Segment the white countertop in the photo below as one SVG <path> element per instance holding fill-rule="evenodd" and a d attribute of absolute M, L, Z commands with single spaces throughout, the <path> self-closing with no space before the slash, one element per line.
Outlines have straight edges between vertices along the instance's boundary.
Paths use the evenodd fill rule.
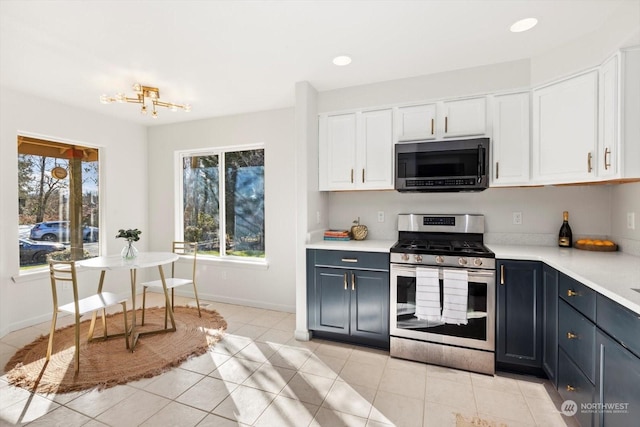
<path fill-rule="evenodd" d="M 390 249 L 397 241 L 385 240 L 365 240 L 367 239 L 359 241 L 355 240 L 344 241 L 322 240 L 306 244 L 306 249 L 339 250 L 370 252 L 389 252 Z"/>
<path fill-rule="evenodd" d="M 573 248 L 567 248 L 535 246 L 496 245 L 486 244 L 496 255 L 496 259 L 527 260 L 541 261 L 633 311 L 640 314 L 640 293 L 632 289 L 640 289 L 640 257 L 630 255 L 619 252 L 604 252 L 586 251 Z"/>
<path fill-rule="evenodd" d="M 630 255 L 620 252 L 603 252 L 585 251 L 572 248 L 567 249 L 555 247 L 538 246 L 502 245 L 486 244 L 493 251 L 498 259 L 542 261 L 551 267 L 569 276 L 636 313 L 640 314 L 640 293 L 632 289 L 640 289 L 640 257 Z M 371 252 L 387 252 L 396 242 L 391 240 L 335 241 L 327 241 L 321 240 L 305 245 L 309 249 L 340 250 Z"/>

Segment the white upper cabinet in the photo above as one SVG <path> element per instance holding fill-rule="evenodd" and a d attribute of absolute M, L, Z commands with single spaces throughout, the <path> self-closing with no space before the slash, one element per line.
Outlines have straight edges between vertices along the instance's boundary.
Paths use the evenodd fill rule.
<path fill-rule="evenodd" d="M 530 92 L 522 92 L 495 96 L 493 100 L 493 126 L 491 186 L 502 186 L 525 185 L 530 184 L 530 118 Z"/>
<path fill-rule="evenodd" d="M 619 139 L 619 132 L 620 128 L 618 124 L 619 110 L 618 57 L 614 56 L 607 61 L 600 67 L 599 74 L 599 132 L 597 156 L 597 174 L 599 178 L 610 179 L 619 177 L 618 172 L 619 170 L 618 161 L 620 153 Z"/>
<path fill-rule="evenodd" d="M 371 189 L 393 189 L 393 121 L 391 109 L 380 110 L 336 115 L 321 115 L 319 120 L 319 191 Z"/>
<path fill-rule="evenodd" d="M 436 138 L 436 104 L 427 104 L 424 105 L 401 107 L 396 110 L 396 121 L 397 141 L 426 140 Z"/>
<path fill-rule="evenodd" d="M 487 133 L 486 101 L 486 97 L 480 97 L 466 99 L 442 102 L 441 115 L 440 124 L 443 138 L 483 135 Z"/>
<path fill-rule="evenodd" d="M 391 109 L 384 110 L 372 111 L 359 113 L 357 155 L 357 175 L 355 181 L 356 188 L 365 189 L 394 189 L 393 170 L 394 153 L 393 148 L 393 118 Z"/>
<path fill-rule="evenodd" d="M 598 137 L 598 71 L 591 71 L 533 91 L 533 180 L 537 183 L 559 184 L 594 181 L 595 177 L 596 159 L 594 155 L 596 150 Z"/>
<path fill-rule="evenodd" d="M 396 109 L 396 140 L 399 142 L 419 140 L 440 139 L 452 137 L 461 137 L 485 135 L 487 131 L 486 97 L 473 98 L 447 101 L 421 105 L 401 107 Z"/>

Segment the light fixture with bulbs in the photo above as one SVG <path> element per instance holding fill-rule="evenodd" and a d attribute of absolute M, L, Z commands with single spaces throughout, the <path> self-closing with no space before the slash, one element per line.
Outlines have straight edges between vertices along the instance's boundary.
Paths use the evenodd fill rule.
<path fill-rule="evenodd" d="M 133 103 L 142 104 L 141 113 L 145 115 L 148 113 L 147 106 L 147 100 L 150 100 L 152 108 L 152 117 L 157 119 L 158 115 L 155 107 L 163 107 L 168 108 L 172 111 L 176 111 L 180 108 L 186 112 L 191 112 L 191 106 L 188 104 L 180 104 L 160 101 L 160 93 L 158 88 L 145 86 L 135 82 L 133 89 L 136 93 L 136 97 L 128 97 L 122 93 L 118 93 L 112 97 L 104 94 L 100 96 L 100 102 L 104 104 L 108 104 L 116 102 L 121 103 Z"/>

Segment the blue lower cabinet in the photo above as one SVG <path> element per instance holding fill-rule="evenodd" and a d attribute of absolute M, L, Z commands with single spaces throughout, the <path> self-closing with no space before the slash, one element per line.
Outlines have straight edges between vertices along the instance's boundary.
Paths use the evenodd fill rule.
<path fill-rule="evenodd" d="M 389 254 L 360 254 L 356 252 L 313 250 L 308 250 L 307 261 L 308 326 L 315 336 L 388 349 L 389 345 Z M 344 268 L 342 263 L 357 264 L 359 268 Z M 366 268 L 379 268 L 374 271 Z M 331 263 L 337 266 L 326 266 Z"/>
<path fill-rule="evenodd" d="M 561 347 L 558 352 L 558 392 L 565 401 L 562 406 L 563 411 L 573 409 L 575 413 L 575 417 L 582 427 L 590 427 L 594 425 L 594 413 L 582 409 L 585 405 L 589 405 L 595 403 L 595 387 L 565 352 Z"/>
<path fill-rule="evenodd" d="M 596 425 L 603 427 L 634 427 L 640 425 L 640 359 L 606 334 L 598 330 L 596 337 L 596 345 L 598 356 L 596 383 L 597 401 L 600 405 L 596 408 Z"/>
<path fill-rule="evenodd" d="M 543 317 L 542 322 L 543 344 L 543 355 L 542 366 L 545 373 L 556 388 L 557 386 L 558 341 L 558 273 L 555 269 L 543 264 Z"/>

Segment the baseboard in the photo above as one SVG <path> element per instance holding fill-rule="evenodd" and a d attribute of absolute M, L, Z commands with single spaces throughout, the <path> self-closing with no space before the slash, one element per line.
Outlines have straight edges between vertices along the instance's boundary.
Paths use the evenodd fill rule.
<path fill-rule="evenodd" d="M 234 298 L 220 295 L 216 295 L 199 292 L 199 296 L 200 300 L 212 301 L 231 304 L 265 309 L 284 312 L 295 313 L 295 305 L 290 305 L 274 304 L 262 301 L 239 298 Z M 175 294 L 180 296 L 193 298 L 193 294 L 192 290 L 185 289 L 184 291 L 177 288 L 175 288 Z M 147 292 L 154 292 L 159 293 L 158 289 L 151 290 L 150 288 Z"/>

